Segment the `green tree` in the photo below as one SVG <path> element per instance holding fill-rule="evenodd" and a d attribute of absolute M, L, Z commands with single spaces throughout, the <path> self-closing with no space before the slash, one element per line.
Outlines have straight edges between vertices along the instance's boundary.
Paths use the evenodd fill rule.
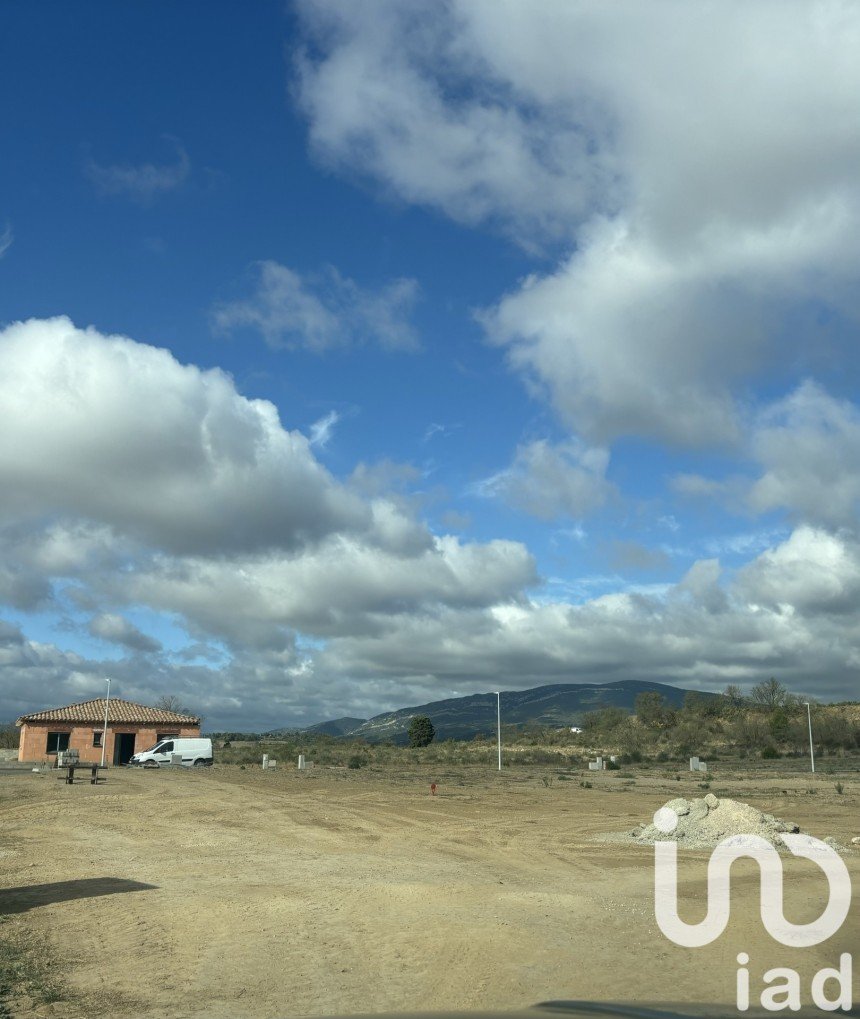
<path fill-rule="evenodd" d="M 620 707 L 610 706 L 600 710 L 600 728 L 605 731 L 609 732 L 614 730 L 626 722 L 629 713 Z"/>
<path fill-rule="evenodd" d="M 659 728 L 666 722 L 666 701 L 660 693 L 655 691 L 642 692 L 636 697 L 634 710 L 639 721 L 647 728 Z"/>
<path fill-rule="evenodd" d="M 428 746 L 435 739 L 435 729 L 429 717 L 422 715 L 418 715 L 413 717 L 408 730 L 409 744 L 412 748 Z"/>
<path fill-rule="evenodd" d="M 688 691 L 685 695 L 682 712 L 689 718 L 715 718 L 721 713 L 722 704 L 718 697 L 710 696 L 694 691 Z"/>
<path fill-rule="evenodd" d="M 786 741 L 789 736 L 789 716 L 783 708 L 778 708 L 773 711 L 769 720 L 769 726 L 770 732 L 774 740 L 778 743 Z"/>

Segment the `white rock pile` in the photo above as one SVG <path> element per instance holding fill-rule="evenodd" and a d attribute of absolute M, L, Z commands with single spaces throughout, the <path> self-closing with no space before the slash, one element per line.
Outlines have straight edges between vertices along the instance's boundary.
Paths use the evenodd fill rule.
<path fill-rule="evenodd" d="M 714 846 L 726 837 L 745 835 L 758 835 L 781 849 L 782 844 L 778 836 L 784 833 L 799 833 L 799 826 L 763 812 L 747 804 L 728 798 L 720 799 L 709 792 L 704 798 L 689 800 L 680 797 L 669 801 L 657 813 L 668 822 L 659 827 L 654 823 L 639 826 L 627 835 L 639 844 L 651 844 L 659 840 L 674 840 L 692 848 L 706 848 Z"/>

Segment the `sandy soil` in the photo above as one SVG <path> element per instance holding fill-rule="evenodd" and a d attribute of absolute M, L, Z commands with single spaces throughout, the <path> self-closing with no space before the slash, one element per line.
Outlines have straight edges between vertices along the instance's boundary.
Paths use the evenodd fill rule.
<path fill-rule="evenodd" d="M 856 907 L 838 935 L 817 948 L 788 950 L 770 939 L 758 918 L 758 870 L 745 860 L 737 867 L 731 924 L 720 940 L 700 950 L 677 948 L 658 931 L 653 916 L 652 849 L 593 842 L 596 833 L 633 827 L 671 796 L 696 795 L 695 778 L 638 777 L 635 786 L 615 774 L 588 775 L 595 788 L 580 788 L 579 777 L 545 787 L 539 773 L 518 769 L 502 776 L 475 771 L 411 776 L 316 769 L 312 774 L 217 767 L 210 770 L 110 771 L 107 784 L 67 786 L 52 776 L 0 775 L 0 906 L 7 932 L 20 925 L 46 932 L 52 958 L 66 975 L 70 1000 L 37 1009 L 42 1015 L 144 1017 L 261 1017 L 429 1009 L 519 1008 L 547 999 L 733 1001 L 737 952 L 748 952 L 754 989 L 770 966 L 792 966 L 802 974 L 806 1003 L 812 973 L 860 945 Z M 812 834 L 847 842 L 859 833 L 857 780 L 839 797 L 823 775 L 809 796 L 810 779 L 772 779 L 738 782 L 713 777 L 713 789 L 798 822 Z M 797 923 L 822 910 L 827 882 L 811 863 L 786 858 L 786 915 Z M 703 916 L 706 853 L 682 854 L 682 916 L 692 921 Z M 847 858 L 855 889 L 860 888 L 860 853 Z M 429 796 L 429 780 L 439 782 L 438 796 Z M 15 1015 L 33 1014 L 19 1001 Z"/>

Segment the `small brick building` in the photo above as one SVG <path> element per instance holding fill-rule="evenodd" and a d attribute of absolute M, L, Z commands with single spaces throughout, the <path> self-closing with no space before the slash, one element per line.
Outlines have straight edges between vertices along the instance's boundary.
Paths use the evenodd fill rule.
<path fill-rule="evenodd" d="M 58 751 L 77 748 L 81 761 L 101 762 L 106 699 L 101 698 L 21 716 L 16 723 L 21 729 L 18 759 L 23 762 L 53 761 Z M 105 761 L 109 764 L 121 765 L 127 763 L 134 753 L 150 748 L 163 738 L 171 736 L 200 737 L 200 718 L 148 706 L 116 698 L 109 698 Z"/>

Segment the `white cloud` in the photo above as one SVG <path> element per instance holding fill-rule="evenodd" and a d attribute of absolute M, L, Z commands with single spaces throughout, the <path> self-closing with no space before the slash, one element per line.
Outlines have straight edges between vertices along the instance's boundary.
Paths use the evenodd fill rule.
<path fill-rule="evenodd" d="M 405 200 L 434 206 L 465 222 L 500 222 L 529 247 L 560 238 L 571 251 L 552 274 L 528 279 L 482 317 L 492 338 L 509 349 L 513 364 L 544 389 L 571 429 L 597 445 L 629 433 L 682 444 L 736 443 L 744 427 L 735 394 L 771 358 L 786 359 L 786 339 L 773 340 L 807 298 L 839 311 L 857 310 L 856 284 L 860 239 L 860 133 L 848 127 L 860 118 L 860 9 L 832 0 L 801 4 L 690 4 L 670 2 L 647 8 L 634 2 L 543 5 L 539 13 L 516 0 L 455 0 L 445 5 L 393 0 L 366 6 L 306 0 L 300 6 L 314 46 L 299 59 L 298 98 L 309 120 L 311 145 L 333 166 L 371 175 Z"/>
<path fill-rule="evenodd" d="M 791 611 L 808 615 L 822 613 L 850 615 L 849 626 L 856 628 L 856 611 L 860 594 L 860 555 L 856 543 L 815 528 L 804 526 L 799 528 L 783 543 L 764 552 L 743 570 L 739 582 L 744 594 L 752 603 L 776 610 L 787 608 Z"/>
<path fill-rule="evenodd" d="M 334 479 L 315 459 L 306 437 L 283 429 L 271 404 L 242 398 L 224 373 L 180 365 L 164 350 L 74 327 L 66 318 L 12 325 L 0 333 L 0 400 L 4 407 L 4 427 L 0 436 L 0 485 L 7 494 L 0 517 L 0 597 L 24 609 L 51 600 L 57 579 L 75 582 L 64 596 L 97 615 L 89 632 L 142 650 L 144 640 L 115 610 L 135 604 L 181 615 L 191 627 L 232 641 L 236 646 L 283 647 L 298 629 L 314 634 L 376 627 L 380 618 L 439 605 L 474 606 L 512 599 L 537 579 L 532 558 L 520 543 L 499 541 L 477 546 L 434 535 L 411 513 L 405 499 L 386 493 L 383 482 L 405 474 L 394 465 L 360 466 L 347 486 Z"/>
<path fill-rule="evenodd" d="M 12 245 L 14 239 L 14 235 L 11 226 L 7 223 L 2 232 L 0 232 L 0 259 L 4 256 Z"/>
<path fill-rule="evenodd" d="M 718 479 L 696 474 L 679 474 L 670 479 L 671 488 L 681 495 L 718 503 L 737 513 L 761 514 L 784 510 L 798 522 L 857 530 L 860 507 L 860 407 L 848 400 L 835 398 L 816 382 L 806 381 L 782 398 L 762 407 L 749 423 L 743 452 L 759 476 L 737 473 Z M 712 550 L 747 554 L 760 550 L 777 537 L 778 531 L 769 530 L 734 536 L 734 549 L 723 545 L 723 539 L 712 539 Z"/>
<path fill-rule="evenodd" d="M 112 613 L 103 613 L 94 617 L 90 622 L 88 627 L 90 634 L 106 641 L 120 645 L 132 651 L 147 652 L 156 652 L 161 650 L 160 642 L 145 634 L 127 619 L 120 615 Z"/>
<path fill-rule="evenodd" d="M 273 261 L 263 261 L 258 265 L 259 275 L 255 292 L 250 299 L 221 304 L 212 311 L 215 328 L 226 331 L 248 326 L 259 331 L 268 345 L 275 349 L 304 347 L 315 352 L 360 343 L 374 343 L 388 350 L 416 350 L 419 340 L 409 318 L 419 294 L 417 281 L 407 278 L 395 279 L 376 291 L 365 289 L 330 266 L 317 275 L 303 275 Z"/>
<path fill-rule="evenodd" d="M 100 193 L 107 195 L 120 195 L 145 203 L 160 195 L 178 189 L 190 175 L 191 162 L 183 146 L 175 139 L 164 136 L 175 147 L 175 162 L 162 164 L 147 163 L 135 165 L 131 164 L 119 164 L 103 165 L 90 158 L 84 163 L 84 173 Z"/>
<path fill-rule="evenodd" d="M 781 545 L 757 558 L 735 582 L 724 580 L 718 560 L 703 560 L 694 564 L 679 584 L 664 591 L 614 593 L 592 598 L 578 605 L 555 602 L 513 604 L 482 610 L 443 610 L 433 616 L 410 616 L 382 632 L 337 637 L 317 656 L 317 671 L 359 677 L 434 676 L 440 686 L 482 691 L 494 682 L 504 688 L 524 688 L 531 684 L 582 680 L 603 681 L 618 678 L 659 678 L 680 684 L 719 690 L 731 681 L 749 685 L 773 673 L 793 689 L 827 697 L 850 696 L 856 688 L 858 627 L 854 610 L 860 578 L 860 549 L 833 537 L 799 530 Z"/>
<path fill-rule="evenodd" d="M 598 509 L 615 490 L 605 477 L 610 455 L 606 450 L 587 447 L 574 440 L 554 446 L 544 439 L 519 446 L 510 467 L 478 483 L 475 487 L 476 494 L 499 498 L 541 519 L 552 520 L 562 517 L 582 517 Z"/>
<path fill-rule="evenodd" d="M 623 434 L 653 437 L 681 443 L 731 442 L 740 436 L 728 384 L 750 369 L 764 338 L 747 295 L 731 292 L 708 272 L 685 260 L 678 264 L 632 238 L 629 227 L 616 221 L 605 221 L 595 225 L 580 250 L 555 273 L 542 279 L 530 279 L 481 318 L 494 342 L 509 346 L 512 363 L 540 384 L 565 421 L 591 441 L 604 443 Z"/>
<path fill-rule="evenodd" d="M 451 537 L 436 538 L 427 549 L 405 557 L 338 536 L 312 551 L 294 557 L 272 556 L 226 560 L 158 557 L 131 576 L 116 576 L 101 583 L 102 594 L 110 600 L 123 599 L 178 613 L 201 631 L 223 637 L 238 646 L 277 646 L 286 631 L 299 631 L 319 638 L 338 634 L 377 632 L 399 626 L 399 619 L 436 611 L 442 605 L 456 608 L 481 607 L 518 598 L 524 588 L 538 582 L 533 561 L 521 543 L 501 541 L 469 545 Z"/>
<path fill-rule="evenodd" d="M 62 513 L 114 527 L 127 537 L 168 550 L 226 552 L 273 547 L 295 550 L 334 531 L 371 534 L 378 528 L 373 508 L 338 483 L 314 458 L 304 435 L 284 430 L 272 403 L 240 397 L 227 374 L 179 364 L 167 351 L 77 328 L 65 318 L 14 324 L 0 333 L 0 400 L 4 408 L 4 426 L 0 435 L 0 475 L 6 495 L 0 517 Z"/>
<path fill-rule="evenodd" d="M 48 605 L 130 652 L 125 659 L 99 662 L 28 640 L 12 627 L 0 627 L 0 690 L 9 711 L 32 707 L 22 690 L 59 703 L 97 693 L 103 674 L 114 675 L 125 696 L 143 701 L 171 691 L 212 717 L 277 724 L 327 712 L 329 704 L 359 713 L 400 704 L 414 695 L 568 680 L 639 676 L 719 687 L 730 681 L 753 682 L 772 672 L 799 690 L 815 675 L 819 695 L 846 694 L 855 682 L 860 551 L 851 536 L 801 528 L 728 579 L 716 560 L 697 562 L 675 588 L 640 588 L 596 597 L 583 581 L 579 605 L 543 597 L 532 556 L 518 541 L 468 542 L 432 535 L 385 486 L 412 476 L 399 464 L 362 469 L 344 486 L 316 463 L 306 437 L 283 430 L 271 405 L 242 398 L 226 375 L 181 365 L 166 352 L 55 320 L 14 325 L 0 333 L 0 397 L 5 411 L 0 437 L 0 484 L 5 494 L 0 525 L 0 599 L 26 610 Z M 519 459 L 542 512 L 569 512 L 584 505 L 578 471 L 604 484 L 606 456 L 581 446 L 535 444 Z M 161 650 L 125 616 L 136 605 L 171 617 L 194 641 L 223 649 L 219 661 Z"/>
<path fill-rule="evenodd" d="M 371 561 L 361 550 L 339 545 L 280 570 L 284 564 L 246 561 L 238 569 L 212 560 L 161 561 L 145 576 L 134 575 L 135 591 L 186 615 L 190 623 L 219 629 L 233 616 L 237 631 L 223 666 L 174 664 L 162 655 L 97 663 L 25 639 L 16 628 L 0 622 L 0 696 L 10 713 L 34 707 L 27 692 L 37 688 L 41 704 L 98 695 L 102 675 L 113 675 L 121 696 L 147 701 L 163 692 L 178 693 L 197 710 L 230 726 L 260 728 L 333 716 L 345 712 L 362 715 L 447 694 L 565 681 L 649 678 L 715 690 L 732 681 L 748 685 L 775 674 L 792 689 L 826 698 L 850 696 L 856 689 L 858 631 L 855 608 L 860 587 L 860 548 L 852 541 L 801 527 L 784 542 L 761 555 L 734 579 L 725 577 L 717 560 L 698 560 L 676 586 L 586 596 L 580 604 L 517 597 L 500 603 L 492 595 L 511 593 L 529 574 L 520 547 L 460 546 L 451 539 L 424 555 L 412 571 L 389 556 Z M 312 623 L 325 638 L 310 648 L 273 624 L 316 612 Z M 429 567 L 431 575 L 423 589 L 417 575 Z M 118 571 L 108 576 L 118 586 L 124 580 Z"/>
<path fill-rule="evenodd" d="M 361 461 L 353 471 L 349 479 L 350 486 L 365 496 L 386 496 L 391 499 L 393 493 L 403 490 L 421 477 L 421 472 L 411 464 L 395 462 L 387 459 L 370 464 Z"/>
<path fill-rule="evenodd" d="M 748 496 L 751 507 L 759 512 L 785 507 L 801 519 L 834 527 L 857 527 L 860 504 L 860 411 L 855 404 L 834 398 L 816 384 L 807 382 L 785 398 L 768 407 L 762 415 L 752 437 L 752 454 L 762 466 L 764 472 L 751 487 Z"/>
<path fill-rule="evenodd" d="M 312 448 L 325 449 L 332 437 L 336 426 L 340 420 L 340 415 L 334 409 L 311 425 L 310 430 L 309 442 Z"/>
<path fill-rule="evenodd" d="M 437 5 L 385 1 L 371 5 L 342 5 L 324 1 L 299 4 L 316 52 L 326 51 L 322 61 L 304 53 L 297 57 L 297 97 L 309 120 L 311 146 L 320 159 L 349 173 L 371 175 L 406 200 L 439 208 L 457 220 L 473 223 L 488 219 L 502 221 L 528 245 L 534 235 L 569 236 L 571 225 L 613 188 L 615 168 L 611 152 L 603 144 L 593 153 L 595 135 L 603 136 L 602 124 L 594 115 L 596 96 L 567 97 L 567 103 L 540 103 L 508 75 L 492 67 L 469 22 L 479 13 L 465 4 L 450 4 L 445 12 Z M 501 12 L 512 24 L 517 19 Z"/>

